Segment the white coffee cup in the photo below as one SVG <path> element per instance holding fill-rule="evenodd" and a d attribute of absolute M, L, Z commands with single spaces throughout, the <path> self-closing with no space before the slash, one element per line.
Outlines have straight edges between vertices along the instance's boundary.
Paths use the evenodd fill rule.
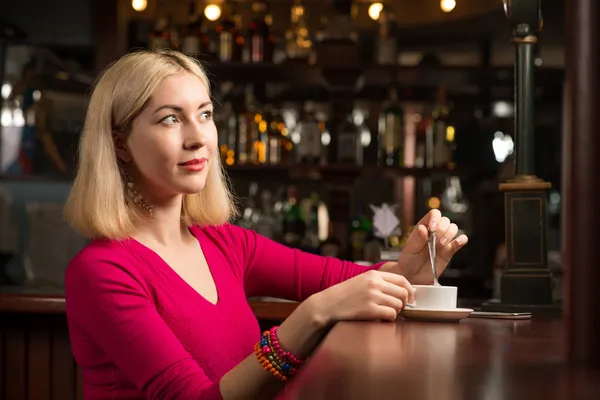
<path fill-rule="evenodd" d="M 419 309 L 433 309 L 442 310 L 455 309 L 457 306 L 457 286 L 443 286 L 421 285 L 411 285 L 415 290 L 413 303 L 408 305 L 409 307 Z"/>

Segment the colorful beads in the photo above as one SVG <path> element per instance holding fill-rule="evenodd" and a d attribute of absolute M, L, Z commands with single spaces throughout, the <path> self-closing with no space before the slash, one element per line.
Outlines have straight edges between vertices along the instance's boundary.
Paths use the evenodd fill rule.
<path fill-rule="evenodd" d="M 264 332 L 260 340 L 255 345 L 255 353 L 258 360 L 262 367 L 267 371 L 271 373 L 277 378 L 284 381 L 294 376 L 297 372 L 297 368 L 305 362 L 301 360 L 289 352 L 283 350 L 277 338 L 277 333 L 278 327 L 276 326 Z"/>

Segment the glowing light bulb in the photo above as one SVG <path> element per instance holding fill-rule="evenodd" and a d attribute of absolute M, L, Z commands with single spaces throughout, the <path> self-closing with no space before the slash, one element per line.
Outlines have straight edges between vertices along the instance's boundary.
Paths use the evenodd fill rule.
<path fill-rule="evenodd" d="M 368 14 L 371 19 L 376 20 L 378 19 L 383 8 L 383 7 L 382 3 L 377 2 L 372 4 L 371 4 L 368 10 Z"/>
<path fill-rule="evenodd" d="M 211 21 L 215 21 L 220 17 L 221 13 L 221 9 L 218 5 L 214 4 L 210 4 L 205 7 L 204 14 L 207 19 Z"/>
<path fill-rule="evenodd" d="M 132 8 L 136 11 L 141 12 L 145 10 L 147 6 L 147 0 L 132 0 Z"/>
<path fill-rule="evenodd" d="M 456 1 L 454 0 L 441 0 L 440 3 L 440 7 L 442 11 L 448 13 L 452 11 L 456 6 Z"/>

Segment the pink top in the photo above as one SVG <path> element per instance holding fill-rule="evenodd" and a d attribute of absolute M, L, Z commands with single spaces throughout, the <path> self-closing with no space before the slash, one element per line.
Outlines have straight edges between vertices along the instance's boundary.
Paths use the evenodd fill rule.
<path fill-rule="evenodd" d="M 216 285 L 219 301 L 214 306 L 192 288 L 153 251 L 133 239 L 122 241 L 97 240 L 90 243 L 70 262 L 65 279 L 66 304 L 72 351 L 84 377 L 84 395 L 87 400 L 122 399 L 221 399 L 219 381 L 221 377 L 253 352 L 253 346 L 260 336 L 259 325 L 245 298 L 255 296 L 270 296 L 300 301 L 317 292 L 364 272 L 370 268 L 331 258 L 326 258 L 291 249 L 245 229 L 228 224 L 223 226 L 190 229 L 200 243 Z"/>

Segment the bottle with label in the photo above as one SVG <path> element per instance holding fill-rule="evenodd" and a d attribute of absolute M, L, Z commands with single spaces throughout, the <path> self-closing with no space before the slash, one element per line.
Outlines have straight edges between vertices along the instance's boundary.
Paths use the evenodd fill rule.
<path fill-rule="evenodd" d="M 347 164 L 355 166 L 362 166 L 363 162 L 363 147 L 361 141 L 362 131 L 356 125 L 353 120 L 352 112 L 348 112 L 347 116 L 339 127 L 337 138 L 338 142 L 338 150 L 337 155 L 339 164 Z"/>
<path fill-rule="evenodd" d="M 393 31 L 393 16 L 391 12 L 388 8 L 384 7 L 380 13 L 379 18 L 379 22 L 380 26 L 378 39 L 377 42 L 377 63 L 384 65 L 392 65 L 397 63 L 397 57 L 398 53 L 397 48 L 396 38 Z"/>
<path fill-rule="evenodd" d="M 263 0 L 254 0 L 252 6 L 253 16 L 249 26 L 249 40 L 248 44 L 249 54 L 249 63 L 271 63 L 273 60 L 274 44 L 274 39 L 270 32 L 270 17 L 267 12 L 267 3 Z"/>
<path fill-rule="evenodd" d="M 297 146 L 297 155 L 300 163 L 315 164 L 319 164 L 321 160 L 322 150 L 320 123 L 316 116 L 315 103 L 311 101 L 306 101 L 300 124 L 300 140 Z"/>
<path fill-rule="evenodd" d="M 432 115 L 431 130 L 432 128 L 431 137 L 432 142 L 431 146 L 431 150 L 433 162 L 433 167 L 443 167 L 448 166 L 451 161 L 452 152 L 453 128 L 449 130 L 449 126 L 448 122 L 449 118 L 449 108 L 446 99 L 446 89 L 443 85 L 438 92 L 436 109 L 435 107 Z"/>
<path fill-rule="evenodd" d="M 242 51 L 244 40 L 239 31 L 239 19 L 234 10 L 233 5 L 229 2 L 225 2 L 222 6 L 223 13 L 216 27 L 216 32 L 218 36 L 218 57 L 220 62 L 237 62 L 241 61 Z"/>
<path fill-rule="evenodd" d="M 400 167 L 404 166 L 405 123 L 404 112 L 398 100 L 397 88 L 391 88 L 389 92 L 388 103 L 380 115 L 379 122 L 379 164 L 383 166 L 395 166 Z"/>
<path fill-rule="evenodd" d="M 189 4 L 189 19 L 187 24 L 183 29 L 181 41 L 181 50 L 185 55 L 196 56 L 205 53 L 207 50 L 208 39 L 202 23 L 202 16 L 197 13 L 195 0 L 191 0 Z"/>

